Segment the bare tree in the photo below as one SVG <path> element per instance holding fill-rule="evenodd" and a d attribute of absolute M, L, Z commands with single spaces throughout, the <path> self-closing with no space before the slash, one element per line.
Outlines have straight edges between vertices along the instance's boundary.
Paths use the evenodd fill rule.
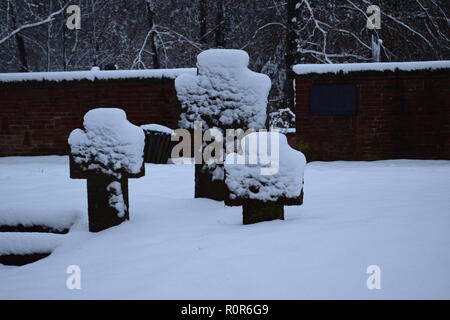
<path fill-rule="evenodd" d="M 6 10 L 2 8 L 2 11 L 6 11 L 6 21 L 12 19 L 12 30 L 8 30 L 8 23 L 2 27 L 2 33 L 6 33 L 0 40 L 0 45 L 13 37 L 17 35 L 21 32 L 28 29 L 33 28 L 49 23 L 53 21 L 57 15 L 59 15 L 64 11 L 68 4 L 66 4 L 58 10 L 52 13 L 46 17 L 33 22 L 24 23 L 17 27 L 16 11 L 15 7 L 11 0 L 6 0 Z M 29 2 L 27 6 L 32 6 Z"/>
<path fill-rule="evenodd" d="M 322 1 L 299 0 L 290 2 L 290 6 L 294 6 L 296 13 L 292 18 L 295 22 L 294 31 L 297 50 L 296 59 L 298 63 L 305 62 L 330 63 L 342 62 L 371 61 L 379 49 L 385 60 L 392 61 L 404 59 L 409 56 L 411 60 L 432 59 L 441 59 L 449 54 L 449 31 L 448 6 L 444 5 L 445 1 L 438 0 L 428 1 L 426 5 L 419 0 L 390 1 L 348 0 L 336 0 Z M 367 8 L 374 4 L 378 5 L 381 9 L 382 21 L 381 29 L 372 31 L 366 28 L 366 22 L 368 18 Z"/>
<path fill-rule="evenodd" d="M 21 72 L 25 72 L 29 71 L 27 50 L 23 34 L 25 31 L 39 27 L 43 25 L 48 24 L 55 20 L 55 17 L 62 14 L 67 6 L 67 3 L 65 4 L 57 10 L 44 17 L 39 16 L 34 10 L 35 6 L 30 1 L 25 1 L 22 6 L 18 6 L 10 0 L 7 0 L 1 10 L 6 17 L 4 18 L 5 23 L 0 26 L 0 46 L 11 39 L 15 39 L 17 53 L 17 57 L 19 64 L 19 69 Z M 32 19 L 28 20 L 23 19 L 24 15 L 19 12 L 25 10 Z"/>
<path fill-rule="evenodd" d="M 32 0 L 0 0 L 0 72 L 31 71 L 86 70 L 95 65 L 103 67 L 109 64 L 117 64 L 121 69 L 170 68 L 194 66 L 198 53 L 206 49 L 216 47 L 243 49 L 251 56 L 250 69 L 268 74 L 273 82 L 268 106 L 273 109 L 293 106 L 292 65 L 299 63 L 333 63 L 383 61 L 403 61 L 450 59 L 450 6 L 446 0 L 234 0 L 76 0 L 81 9 L 82 28 L 78 30 L 67 30 L 64 12 L 67 5 L 67 0 L 36 1 Z M 368 5 L 379 5 L 381 12 L 381 29 L 369 30 L 366 26 Z"/>
<path fill-rule="evenodd" d="M 292 65 L 299 63 L 334 63 L 383 61 L 403 61 L 445 59 L 450 57 L 449 36 L 450 25 L 448 0 L 432 0 L 428 1 L 418 0 L 387 1 L 377 0 L 288 0 L 286 8 L 287 15 L 288 37 L 285 54 L 286 68 L 285 97 L 287 105 L 293 106 Z M 378 5 L 381 10 L 382 25 L 380 29 L 369 30 L 366 26 L 368 17 L 367 8 L 372 5 Z"/>

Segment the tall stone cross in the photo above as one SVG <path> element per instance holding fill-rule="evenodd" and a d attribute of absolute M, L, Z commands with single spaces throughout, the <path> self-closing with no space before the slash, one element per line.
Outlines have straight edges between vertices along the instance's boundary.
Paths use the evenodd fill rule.
<path fill-rule="evenodd" d="M 216 129 L 221 131 L 224 137 L 227 129 L 257 130 L 265 128 L 266 118 L 267 100 L 271 85 L 270 79 L 267 75 L 254 72 L 248 69 L 249 57 L 245 51 L 230 49 L 210 49 L 200 53 L 197 58 L 198 75 L 184 74 L 177 77 L 175 83 L 178 98 L 181 103 L 182 111 L 179 123 L 180 128 L 193 129 L 196 121 L 201 122 L 203 130 Z M 227 198 L 226 189 L 224 183 L 224 175 L 223 164 L 206 164 L 204 162 L 195 166 L 195 198 L 208 198 L 221 201 Z M 201 152 L 205 149 L 207 144 L 203 144 Z"/>

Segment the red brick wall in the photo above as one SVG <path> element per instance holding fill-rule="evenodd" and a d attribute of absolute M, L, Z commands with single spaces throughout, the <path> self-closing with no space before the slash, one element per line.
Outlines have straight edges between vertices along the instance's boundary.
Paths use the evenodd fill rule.
<path fill-rule="evenodd" d="M 81 81 L 60 83 L 54 82 L 35 82 L 8 84 L 0 82 L 0 156 L 29 155 L 64 154 L 68 152 L 67 137 L 74 128 L 82 128 L 82 120 L 85 113 L 92 108 L 101 107 L 119 107 L 126 111 L 129 120 L 136 125 L 151 123 L 156 123 L 175 128 L 177 124 L 180 106 L 176 96 L 173 79 L 149 79 L 145 80 L 114 80 L 97 82 Z"/>
<path fill-rule="evenodd" d="M 450 71 L 431 71 L 416 72 L 362 72 L 345 74 L 308 75 L 296 76 L 296 135 L 294 144 L 307 155 L 308 160 L 369 160 L 402 158 L 419 159 L 450 159 Z M 353 116 L 313 116 L 310 112 L 309 97 L 311 86 L 316 83 L 356 84 L 358 93 L 357 114 Z"/>
<path fill-rule="evenodd" d="M 344 75 L 315 75 L 299 76 L 296 80 L 296 122 L 297 132 L 295 138 L 290 137 L 290 143 L 304 152 L 310 160 L 367 160 L 401 158 L 434 159 L 450 159 L 450 73 L 441 72 L 363 72 Z M 96 107 L 119 107 L 125 110 L 129 120 L 135 124 L 156 123 L 176 128 L 180 108 L 172 79 L 149 79 L 145 80 L 116 80 L 93 82 L 27 82 L 15 84 L 0 83 L 0 156 L 26 155 L 66 154 L 68 150 L 67 137 L 74 128 L 82 128 L 82 118 L 87 111 Z M 312 116 L 309 111 L 309 91 L 313 83 L 356 83 L 358 90 L 358 110 L 356 116 Z"/>

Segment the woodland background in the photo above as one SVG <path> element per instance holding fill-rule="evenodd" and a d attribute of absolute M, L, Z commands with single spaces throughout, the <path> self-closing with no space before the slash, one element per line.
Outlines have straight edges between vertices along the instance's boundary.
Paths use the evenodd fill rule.
<path fill-rule="evenodd" d="M 292 78 L 291 65 L 299 63 L 327 63 L 437 60 L 450 59 L 450 1 L 446 0 L 291 0 L 241 0 L 81 0 L 75 1 L 53 0 L 40 1 L 28 0 L 0 0 L 0 72 L 25 72 L 79 70 L 88 70 L 94 66 L 107 69 L 114 65 L 119 69 L 146 69 L 193 67 L 198 53 L 209 48 L 227 48 L 244 49 L 250 54 L 250 69 L 269 75 L 272 80 L 272 87 L 269 104 L 271 108 L 278 109 L 292 106 Z M 66 9 L 71 3 L 81 7 L 81 30 L 69 30 L 66 26 L 67 16 Z M 365 10 L 371 5 L 378 5 L 381 10 L 381 30 L 369 30 L 366 26 L 368 15 Z M 379 60 L 373 56 L 373 39 L 381 44 Z"/>

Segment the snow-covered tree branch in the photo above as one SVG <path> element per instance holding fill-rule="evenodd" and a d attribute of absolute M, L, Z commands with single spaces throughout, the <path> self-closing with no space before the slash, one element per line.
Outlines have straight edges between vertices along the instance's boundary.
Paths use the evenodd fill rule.
<path fill-rule="evenodd" d="M 66 8 L 68 4 L 66 4 L 58 10 L 54 12 L 53 12 L 45 18 L 38 21 L 27 23 L 15 28 L 14 30 L 10 32 L 2 38 L 0 40 L 0 45 L 13 37 L 20 32 L 24 31 L 24 30 L 37 27 L 51 22 L 55 20 L 55 17 L 63 13 Z M 11 3 L 8 3 L 9 6 L 11 6 Z"/>

